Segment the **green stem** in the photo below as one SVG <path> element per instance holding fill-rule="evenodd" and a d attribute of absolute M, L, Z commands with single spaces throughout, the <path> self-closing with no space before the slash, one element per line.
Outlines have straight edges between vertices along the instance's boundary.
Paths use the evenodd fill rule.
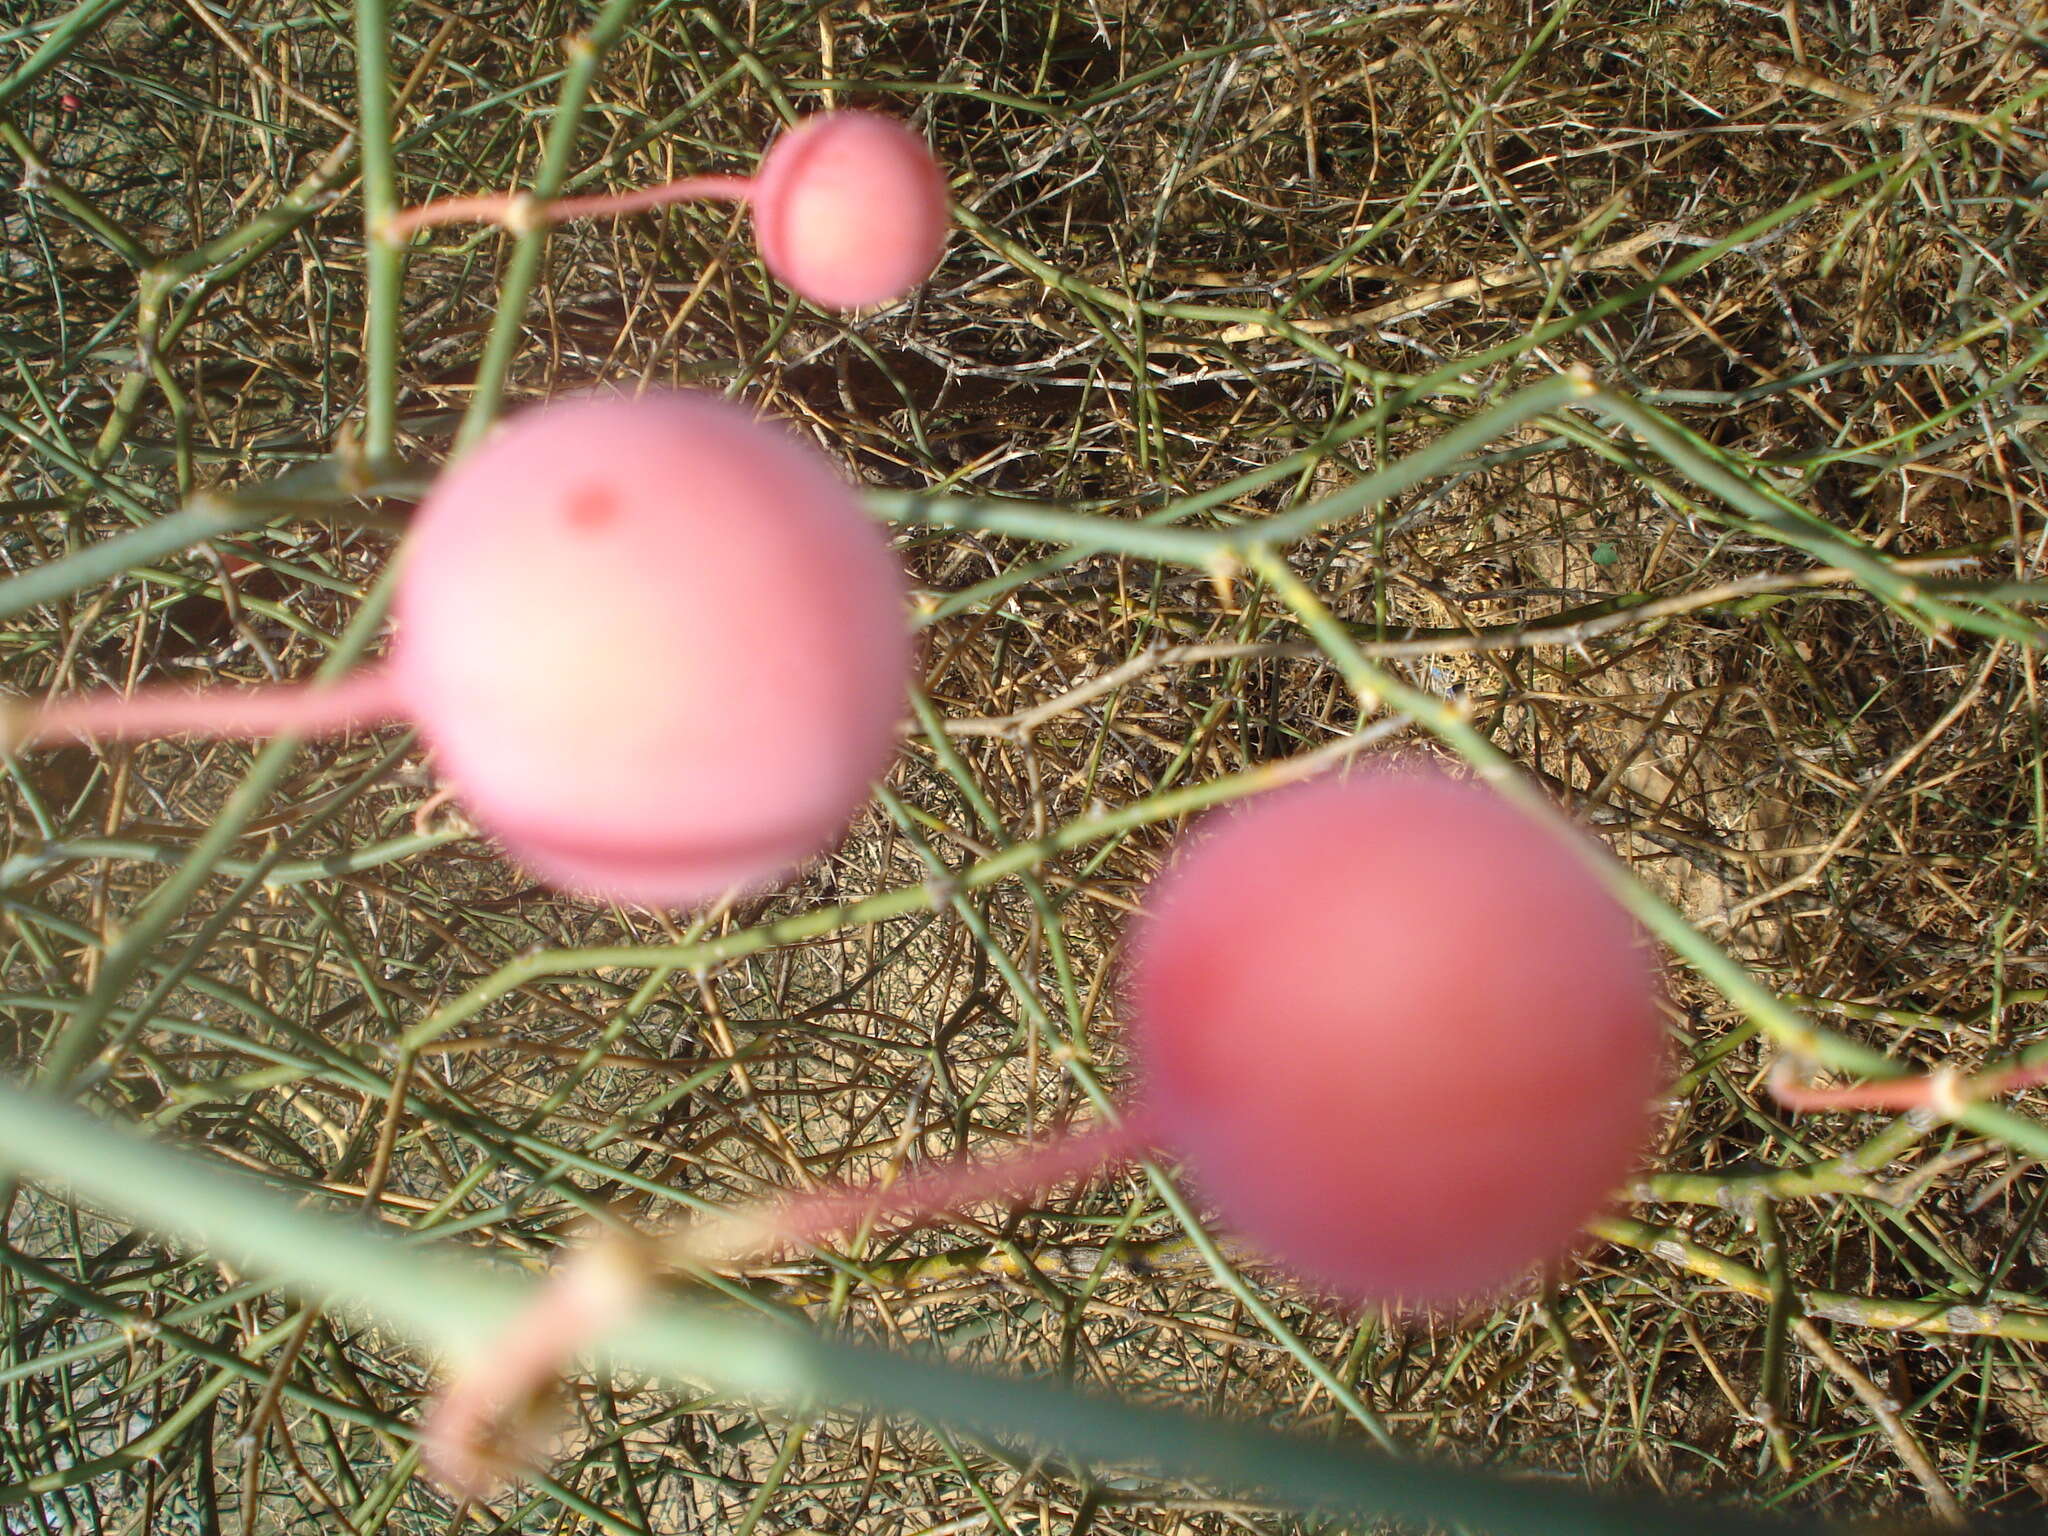
<path fill-rule="evenodd" d="M 1594 387 L 1584 378 L 1564 374 L 1530 386 L 1480 414 L 1456 423 L 1425 447 L 1321 499 L 1259 521 L 1209 531 L 1162 526 L 1163 519 L 1138 521 L 1093 516 L 1037 504 L 963 498 L 932 498 L 904 492 L 869 491 L 865 500 L 872 513 L 887 519 L 942 528 L 970 527 L 993 533 L 1062 544 L 1081 555 L 1109 551 L 1200 568 L 1247 556 L 1254 550 L 1295 542 L 1436 478 L 1455 472 L 1459 461 L 1538 416 L 1594 395 Z M 1214 495 L 1203 495 L 1175 508 L 1171 516 L 1190 515 L 1215 503 Z"/>
<path fill-rule="evenodd" d="M 1755 1208 L 1758 1256 L 1770 1291 L 1755 1410 L 1780 1471 L 1788 1475 L 1795 1469 L 1792 1450 L 1784 1422 L 1785 1341 L 1788 1328 L 1798 1313 L 1789 1264 L 1773 1201 L 1767 1198 L 1759 1201 Z"/>
<path fill-rule="evenodd" d="M 214 866 L 218 874 L 239 880 L 258 874 L 261 889 L 273 891 L 339 878 L 409 858 L 446 844 L 475 837 L 468 828 L 458 825 L 424 833 L 410 832 L 396 837 L 311 858 L 261 865 L 255 861 L 224 858 Z M 60 842 L 26 845 L 0 862 L 0 886 L 10 885 L 53 867 L 75 862 L 106 859 L 164 865 L 182 862 L 179 847 L 129 838 L 83 838 Z"/>
<path fill-rule="evenodd" d="M 1805 1315 L 1872 1329 L 1938 1336 L 1992 1336 L 2038 1342 L 2048 1341 L 2048 1314 L 2008 1309 L 2000 1305 L 1939 1296 L 1908 1299 L 1877 1298 L 1817 1289 L 1795 1290 L 1796 1308 Z M 1773 1284 L 1766 1273 L 1698 1242 L 1680 1230 L 1619 1216 L 1608 1216 L 1589 1221 L 1587 1229 L 1595 1237 L 1644 1253 L 1766 1304 L 1773 1300 Z"/>
<path fill-rule="evenodd" d="M 1853 573 L 1868 590 L 1909 616 L 1917 612 L 1937 626 L 1960 628 L 2038 646 L 2048 637 L 2039 625 L 2015 624 L 1939 600 L 1922 587 L 1896 572 L 1885 558 L 1786 499 L 1773 496 L 1751 478 L 1717 461 L 1696 437 L 1628 397 L 1603 388 L 1589 404 L 1595 412 L 1626 427 L 1685 478 L 1754 521 L 1761 532 Z"/>
<path fill-rule="evenodd" d="M 103 22 L 127 6 L 130 0 L 82 0 L 45 37 L 42 43 L 0 83 L 0 108 L 49 70 L 62 62 L 78 44 Z"/>
<path fill-rule="evenodd" d="M 518 345 L 527 306 L 540 271 L 548 231 L 542 223 L 518 233 L 501 285 L 496 315 L 477 373 L 471 401 L 456 441 L 457 452 L 474 445 L 495 421 Z M 544 143 L 541 167 L 528 193 L 536 202 L 554 200 L 568 174 L 570 158 L 590 88 L 604 53 L 625 29 L 637 0 L 608 0 L 588 31 L 565 41 L 567 60 L 560 96 Z"/>
<path fill-rule="evenodd" d="M 0 618 L 7 618 L 105 581 L 216 536 L 285 519 L 315 515 L 334 503 L 350 499 L 417 495 L 424 487 L 417 470 L 361 481 L 351 478 L 337 461 L 325 459 L 239 493 L 202 493 L 176 512 L 146 521 L 135 529 L 88 545 L 63 558 L 31 567 L 0 584 Z"/>
<path fill-rule="evenodd" d="M 1016 843 L 962 871 L 955 881 L 894 888 L 855 902 L 813 909 L 768 924 L 713 938 L 666 945 L 633 945 L 548 951 L 512 960 L 416 1025 L 398 1042 L 401 1049 L 415 1051 L 477 1014 L 495 1000 L 538 978 L 617 968 L 702 969 L 851 927 L 868 925 L 947 904 L 957 889 L 979 889 L 1031 870 L 1061 852 L 1288 783 L 1316 770 L 1336 755 L 1328 748 L 1160 794 L 1100 815 L 1078 818 L 1041 839 Z M 1332 746 L 1338 754 L 1353 744 L 1342 740 Z"/>
<path fill-rule="evenodd" d="M 371 465 L 382 465 L 394 452 L 398 383 L 398 362 L 404 247 L 379 237 L 397 210 L 389 80 L 389 20 L 387 0 L 357 0 L 355 15 L 359 149 L 365 235 L 366 304 L 365 333 L 365 454 Z"/>
<path fill-rule="evenodd" d="M 787 1325 L 744 1318 L 732 1309 L 664 1297 L 619 1320 L 602 1349 L 601 1362 L 617 1369 L 709 1384 L 722 1393 L 807 1411 L 830 1405 L 918 1416 L 980 1436 L 1027 1439 L 1087 1465 L 1140 1464 L 1173 1478 L 1247 1490 L 1297 1510 L 1469 1525 L 1504 1536 L 1635 1536 L 1649 1528 L 1674 1536 L 1789 1536 L 1803 1529 L 1736 1512 L 1626 1499 L 1551 1480 L 1388 1457 L 962 1367 L 925 1355 L 887 1353 Z M 460 1353 L 488 1347 L 531 1303 L 535 1282 L 366 1231 L 360 1223 L 307 1210 L 245 1178 L 35 1094 L 0 1086 L 0 1166 L 67 1185 L 79 1195 L 148 1229 L 202 1243 L 219 1262 L 251 1265 L 302 1298 L 370 1317 L 427 1349 Z"/>

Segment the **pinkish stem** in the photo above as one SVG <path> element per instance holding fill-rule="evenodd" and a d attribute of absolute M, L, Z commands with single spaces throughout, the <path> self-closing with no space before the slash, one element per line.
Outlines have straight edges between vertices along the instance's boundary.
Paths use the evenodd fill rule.
<path fill-rule="evenodd" d="M 1814 1113 L 1844 1110 L 1886 1109 L 1903 1111 L 1927 1107 L 1931 1101 L 1932 1080 L 1922 1076 L 1894 1081 L 1866 1084 L 1851 1088 L 1821 1088 L 1774 1081 L 1769 1084 L 1772 1096 L 1784 1107 L 1796 1113 Z"/>
<path fill-rule="evenodd" d="M 1065 1179 L 1129 1160 L 1155 1139 L 1147 1116 L 1132 1113 L 1115 1125 L 1104 1125 L 1031 1145 L 1014 1154 L 987 1161 L 962 1160 L 912 1172 L 884 1188 L 834 1188 L 795 1197 L 763 1214 L 765 1234 L 788 1244 L 811 1244 L 833 1233 L 850 1231 L 870 1221 L 917 1222 L 984 1201 L 1016 1202 Z"/>
<path fill-rule="evenodd" d="M 1967 1079 L 1952 1071 L 1839 1088 L 1818 1088 L 1773 1077 L 1769 1085 L 1774 1099 L 1795 1113 L 1865 1110 L 1909 1111 L 1931 1109 L 1949 1119 L 1961 1107 L 2048 1082 L 2048 1062 L 2029 1066 L 2016 1066 Z"/>
<path fill-rule="evenodd" d="M 521 193 L 448 198 L 397 213 L 386 226 L 387 238 L 398 242 L 420 228 L 463 222 L 492 222 L 516 227 L 528 221 L 556 223 L 575 218 L 630 214 L 673 203 L 700 200 L 745 202 L 753 195 L 753 178 L 731 175 L 702 175 L 681 178 L 662 185 L 620 193 L 564 198 L 540 204 Z"/>
<path fill-rule="evenodd" d="M 519 1443 L 530 1432 L 537 1400 L 583 1349 L 631 1308 L 643 1289 L 656 1250 L 642 1240 L 609 1234 L 564 1260 L 507 1334 L 448 1382 L 422 1419 L 421 1444 L 427 1466 L 444 1485 L 467 1497 L 480 1497 L 532 1447 Z M 990 1162 L 960 1161 L 913 1173 L 884 1188 L 835 1188 L 791 1198 L 777 1205 L 718 1216 L 685 1231 L 671 1246 L 693 1262 L 727 1262 L 778 1247 L 806 1243 L 877 1220 L 922 1220 L 958 1207 L 997 1199 L 1014 1202 L 1060 1181 L 1132 1158 L 1153 1141 L 1151 1118 L 1139 1112 L 1117 1124 L 1057 1137 Z"/>
<path fill-rule="evenodd" d="M 434 1397 L 421 1421 L 420 1444 L 427 1470 L 447 1487 L 468 1499 L 486 1496 L 508 1467 L 515 1466 L 530 1448 L 523 1443 L 539 1416 L 539 1398 L 584 1345 L 636 1306 L 649 1275 L 645 1252 L 614 1235 L 600 1238 L 557 1269 L 512 1329 Z"/>
<path fill-rule="evenodd" d="M 325 736 L 399 717 L 405 712 L 389 672 L 368 668 L 334 683 L 194 690 L 168 687 L 148 688 L 129 696 L 107 692 L 64 697 L 39 706 L 16 700 L 0 701 L 0 746 L 11 751 L 30 743 L 64 739 L 100 741 L 137 740 L 187 733 L 221 737 L 256 737 L 288 732 Z"/>
<path fill-rule="evenodd" d="M 630 214 L 669 204 L 697 200 L 747 202 L 752 197 L 754 178 L 732 175 L 704 175 L 682 178 L 663 185 L 615 194 L 601 194 L 559 199 L 544 206 L 551 223 L 573 218 Z"/>

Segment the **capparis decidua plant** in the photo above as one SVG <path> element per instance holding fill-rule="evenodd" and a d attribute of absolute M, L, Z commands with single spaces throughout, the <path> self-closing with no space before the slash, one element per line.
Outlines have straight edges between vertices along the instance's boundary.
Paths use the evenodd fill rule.
<path fill-rule="evenodd" d="M 1188 7 L 1185 38 L 1008 0 L 746 9 L 591 0 L 559 53 L 540 10 L 354 1 L 354 55 L 325 9 L 78 3 L 0 30 L 3 367 L 0 639 L 13 743 L 418 725 L 337 742 L 12 753 L 0 859 L 0 1044 L 29 1084 L 0 1086 L 0 1508 L 51 1529 L 152 1515 L 247 1531 L 729 1527 L 1140 1528 L 1268 1520 L 1221 1497 L 1340 1523 L 1570 1536 L 1781 1531 L 1776 1518 L 1702 1503 L 1926 1507 L 2024 1501 L 2048 1299 L 2029 1257 L 2048 1127 L 1992 1097 L 2039 1084 L 2041 767 L 2038 392 L 2038 81 L 2013 7 L 1791 6 L 1725 49 L 1713 0 L 1630 21 L 1556 5 L 1520 28 L 1441 6 Z M 747 206 L 754 246 L 679 272 L 718 218 L 566 223 L 700 199 Z M 544 891 L 421 820 L 435 776 Z M 172 668 L 300 684 L 158 692 Z M 793 126 L 751 166 L 729 153 L 770 113 Z M 1796 801 L 1766 841 L 1728 807 Z M 113 33 L 167 26 L 162 58 Z"/>

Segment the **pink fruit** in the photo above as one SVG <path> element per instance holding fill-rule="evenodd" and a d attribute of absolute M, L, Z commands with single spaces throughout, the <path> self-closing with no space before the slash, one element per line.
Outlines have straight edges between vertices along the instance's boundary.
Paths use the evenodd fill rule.
<path fill-rule="evenodd" d="M 673 906 L 766 880 L 824 849 L 840 832 L 890 761 L 911 658 L 902 575 L 881 532 L 822 454 L 741 406 L 710 395 L 673 391 L 636 398 L 588 398 L 528 410 L 442 474 L 419 509 L 403 550 L 390 666 L 325 688 L 149 692 L 63 701 L 1 721 L 17 738 L 141 736 L 187 729 L 237 734 L 341 729 L 399 715 L 415 719 L 461 800 L 519 862 L 556 885 L 614 899 Z"/>
<path fill-rule="evenodd" d="M 752 203 L 758 245 L 771 272 L 784 284 L 822 308 L 845 309 L 888 303 L 905 296 L 930 276 L 941 258 L 949 223 L 947 182 L 925 140 L 894 118 L 848 109 L 805 118 L 770 144 L 754 177 L 719 174 L 693 175 L 653 187 L 556 199 L 539 205 L 515 194 L 446 198 L 395 214 L 386 225 L 386 238 L 402 241 L 421 228 L 479 219 L 521 224 L 628 214 L 699 199 Z"/>
<path fill-rule="evenodd" d="M 889 302 L 907 295 L 931 274 L 941 257 L 948 225 L 947 185 L 924 139 L 895 119 L 864 111 L 834 111 L 805 119 L 771 143 L 753 180 L 752 197 L 757 240 L 770 271 L 784 284 L 823 308 L 850 309 Z"/>
<path fill-rule="evenodd" d="M 566 402 L 524 415 L 443 475 L 417 514 L 398 600 L 393 679 L 466 803 L 524 864 L 559 884 L 652 903 L 682 903 L 783 871 L 826 846 L 865 799 L 892 752 L 910 662 L 901 575 L 881 533 L 822 455 L 738 405 L 699 393 Z"/>
<path fill-rule="evenodd" d="M 1505 1288 L 1536 1265 L 1562 1257 L 1643 1148 L 1662 1061 L 1653 964 L 1631 922 L 1570 842 L 1579 833 L 1535 819 L 1481 786 L 1413 767 L 1314 782 L 1211 819 L 1159 884 L 1139 936 L 1129 991 L 1146 1114 L 1230 1227 L 1304 1277 L 1349 1299 L 1450 1305 Z"/>

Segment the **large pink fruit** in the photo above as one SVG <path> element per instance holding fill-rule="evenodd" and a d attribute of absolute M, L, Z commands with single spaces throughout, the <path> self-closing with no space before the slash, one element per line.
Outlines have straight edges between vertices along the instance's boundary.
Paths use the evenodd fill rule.
<path fill-rule="evenodd" d="M 1528 816 L 1485 788 L 1415 766 L 1313 782 L 1208 820 L 1156 889 L 1139 936 L 1130 987 L 1145 1114 L 1231 1228 L 1310 1281 L 1348 1298 L 1436 1306 L 1476 1299 L 1569 1252 L 1582 1225 L 1629 1173 L 1645 1139 L 1662 1059 L 1652 959 L 1629 918 L 1603 888 L 1569 826 Z"/>
<path fill-rule="evenodd" d="M 765 262 L 777 279 L 821 307 L 849 309 L 891 302 L 909 293 L 932 273 L 941 256 L 949 224 L 946 181 L 924 139 L 893 118 L 851 109 L 810 116 L 772 142 L 751 186 L 756 235 Z"/>
<path fill-rule="evenodd" d="M 404 555 L 391 679 L 463 801 L 520 862 L 559 885 L 619 899 L 678 905 L 773 876 L 823 849 L 840 833 L 890 759 L 911 657 L 900 568 L 853 492 L 818 451 L 735 403 L 693 392 L 587 399 L 531 409 L 448 470 L 419 509 Z"/>

